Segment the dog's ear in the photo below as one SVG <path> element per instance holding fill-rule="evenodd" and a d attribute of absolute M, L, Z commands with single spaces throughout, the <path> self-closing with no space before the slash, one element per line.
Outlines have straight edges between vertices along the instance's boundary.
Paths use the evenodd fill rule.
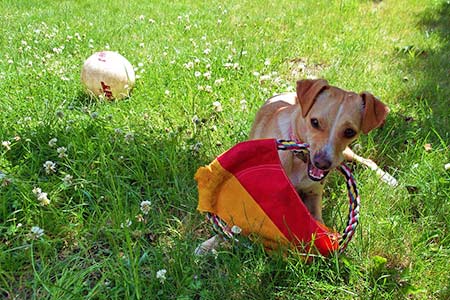
<path fill-rule="evenodd" d="M 321 91 L 329 86 L 327 81 L 322 79 L 312 80 L 305 79 L 307 80 L 303 80 L 297 81 L 297 100 L 301 107 L 302 111 L 302 117 L 306 117 L 312 106 L 317 96 Z"/>
<path fill-rule="evenodd" d="M 360 94 L 363 100 L 363 109 L 361 129 L 364 134 L 366 134 L 372 130 L 382 125 L 384 122 L 388 113 L 389 113 L 389 108 L 379 100 L 377 99 L 371 94 L 367 92 L 364 92 Z"/>

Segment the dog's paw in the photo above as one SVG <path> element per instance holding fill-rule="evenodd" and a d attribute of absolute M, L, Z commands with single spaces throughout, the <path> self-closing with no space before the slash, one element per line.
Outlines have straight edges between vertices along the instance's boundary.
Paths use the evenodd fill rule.
<path fill-rule="evenodd" d="M 206 254 L 216 249 L 219 244 L 221 240 L 220 236 L 218 235 L 216 235 L 200 244 L 195 250 L 194 253 L 197 256 L 201 256 Z"/>

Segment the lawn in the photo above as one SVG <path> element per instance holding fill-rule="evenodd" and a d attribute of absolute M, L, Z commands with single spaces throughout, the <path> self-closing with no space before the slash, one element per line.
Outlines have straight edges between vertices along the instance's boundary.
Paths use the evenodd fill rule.
<path fill-rule="evenodd" d="M 445 170 L 449 158 L 450 66 L 450 2 L 435 0 L 205 1 L 99 1 L 5 0 L 0 2 L 0 222 L 0 299 L 437 299 L 450 299 L 450 170 Z M 324 77 L 332 84 L 352 91 L 371 91 L 392 109 L 384 127 L 360 138 L 354 148 L 358 154 L 371 158 L 400 181 L 396 189 L 380 181 L 371 170 L 353 164 L 362 199 L 360 226 L 344 255 L 315 259 L 311 264 L 304 261 L 299 253 L 267 253 L 258 242 L 223 246 L 216 253 L 202 257 L 192 255 L 197 245 L 211 234 L 211 227 L 196 210 L 197 190 L 193 176 L 198 167 L 205 165 L 226 149 L 246 139 L 256 111 L 265 99 L 276 93 L 293 90 L 299 78 Z M 84 93 L 80 80 L 82 62 L 94 52 L 107 49 L 121 53 L 134 65 L 138 78 L 131 97 L 121 101 L 94 100 Z M 342 229 L 347 208 L 344 180 L 335 174 L 328 181 L 324 202 L 324 217 L 327 224 Z"/>

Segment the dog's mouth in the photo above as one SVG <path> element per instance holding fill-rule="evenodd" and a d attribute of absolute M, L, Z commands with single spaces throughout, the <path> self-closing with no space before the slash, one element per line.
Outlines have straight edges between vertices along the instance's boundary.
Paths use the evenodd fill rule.
<path fill-rule="evenodd" d="M 308 164 L 307 162 L 308 168 L 308 175 L 311 180 L 316 181 L 320 181 L 324 179 L 327 175 L 329 172 L 329 170 L 323 170 L 316 167 L 315 167 L 311 161 L 311 159 L 308 159 Z"/>

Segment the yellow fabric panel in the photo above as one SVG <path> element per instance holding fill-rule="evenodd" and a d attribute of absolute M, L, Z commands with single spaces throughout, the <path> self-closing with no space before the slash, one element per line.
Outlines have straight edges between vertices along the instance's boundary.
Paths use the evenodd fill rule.
<path fill-rule="evenodd" d="M 199 197 L 199 201 L 197 209 L 202 212 L 208 212 L 216 214 L 230 226 L 236 225 L 240 227 L 244 235 L 255 233 L 262 238 L 262 241 L 266 247 L 272 248 L 276 248 L 281 245 L 286 245 L 290 242 L 287 239 L 253 199 L 251 196 L 233 175 L 222 167 L 216 158 L 210 165 L 200 168 L 195 175 L 198 185 Z"/>

